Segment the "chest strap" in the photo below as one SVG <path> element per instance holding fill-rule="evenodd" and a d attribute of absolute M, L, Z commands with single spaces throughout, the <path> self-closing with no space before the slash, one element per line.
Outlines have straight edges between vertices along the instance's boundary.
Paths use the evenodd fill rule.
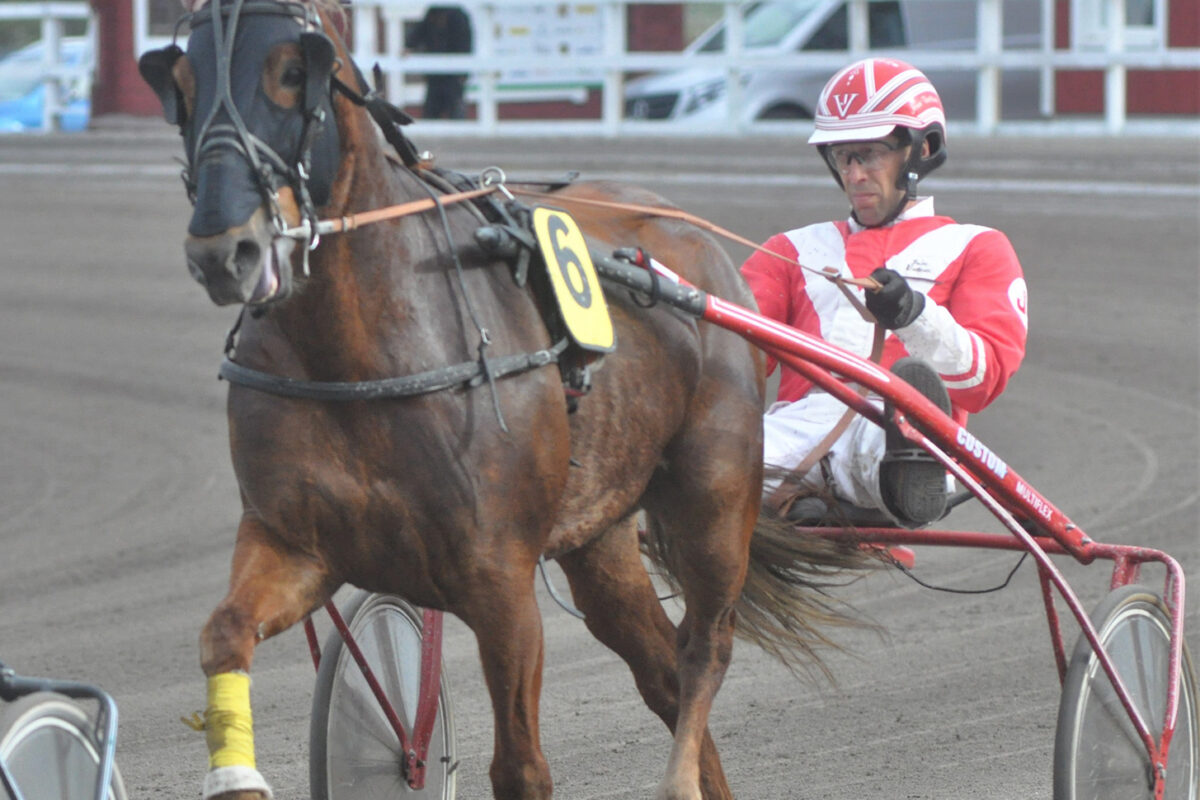
<path fill-rule="evenodd" d="M 219 377 L 230 383 L 277 396 L 326 401 L 357 401 L 409 397 L 462 386 L 473 387 L 480 385 L 489 377 L 496 378 L 536 369 L 556 362 L 568 345 L 565 337 L 549 348 L 530 353 L 473 361 L 401 377 L 361 381 L 312 381 L 273 375 L 239 364 L 226 357 L 220 366 Z"/>

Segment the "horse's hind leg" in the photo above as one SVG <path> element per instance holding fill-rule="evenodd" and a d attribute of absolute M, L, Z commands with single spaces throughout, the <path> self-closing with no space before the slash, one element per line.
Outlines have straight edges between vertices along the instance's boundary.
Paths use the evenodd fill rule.
<path fill-rule="evenodd" d="M 318 561 L 285 545 L 250 517 L 244 517 L 238 531 L 228 594 L 211 615 L 201 634 L 201 664 L 208 681 L 208 703 L 205 716 L 205 727 L 211 766 L 204 783 L 204 797 L 225 800 L 254 800 L 269 795 L 269 787 L 256 769 L 249 695 L 249 672 L 256 643 L 290 627 L 327 599 L 332 592 L 327 571 Z"/>
<path fill-rule="evenodd" d="M 707 737 L 708 716 L 732 656 L 735 608 L 744 583 L 749 555 L 749 544 L 758 514 L 761 471 L 759 429 L 751 428 L 740 435 L 725 425 L 695 428 L 675 441 L 667 453 L 668 464 L 688 467 L 657 472 L 642 501 L 668 547 L 668 567 L 681 588 L 687 609 L 678 631 L 680 707 L 670 761 L 657 795 L 662 800 L 693 800 L 701 795 L 694 789 Z M 715 419 L 731 409 L 718 409 Z M 725 413 L 725 420 L 743 418 Z"/>
<path fill-rule="evenodd" d="M 678 633 L 663 609 L 641 560 L 635 523 L 632 518 L 589 543 L 557 559 L 570 583 L 574 599 L 593 635 L 625 660 L 648 707 L 663 720 L 679 742 L 680 680 L 677 655 Z M 694 714 L 684 723 L 699 728 L 687 752 L 673 752 L 672 788 L 660 787 L 659 798 L 701 797 L 705 800 L 726 800 L 732 797 L 724 776 L 717 751 L 704 721 Z"/>
<path fill-rule="evenodd" d="M 544 653 L 541 619 L 534 592 L 534 555 L 522 566 L 511 554 L 504 556 L 496 554 L 487 559 L 491 566 L 485 571 L 473 573 L 469 603 L 456 611 L 472 629 L 477 638 L 483 670 L 494 711 L 494 752 L 489 774 L 496 800 L 548 800 L 552 795 L 552 781 L 548 765 L 541 750 L 538 718 Z"/>

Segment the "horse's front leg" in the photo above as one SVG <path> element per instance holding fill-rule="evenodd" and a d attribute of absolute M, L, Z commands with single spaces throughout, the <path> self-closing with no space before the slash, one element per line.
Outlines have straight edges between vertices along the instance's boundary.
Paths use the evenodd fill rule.
<path fill-rule="evenodd" d="M 538 720 L 544 649 L 541 621 L 534 594 L 533 565 L 474 582 L 476 602 L 464 617 L 477 636 L 484 674 L 494 710 L 494 754 L 489 773 L 495 799 L 500 800 L 548 800 L 552 795 L 552 781 L 547 763 L 541 750 Z"/>
<path fill-rule="evenodd" d="M 203 797 L 225 800 L 258 800 L 272 795 L 268 785 L 256 768 L 249 691 L 249 672 L 256 644 L 286 629 L 324 602 L 333 591 L 327 570 L 322 562 L 287 545 L 265 529 L 261 522 L 247 514 L 240 524 L 233 559 L 229 592 L 210 617 L 201 634 L 201 665 L 207 678 L 208 694 L 205 723 L 210 766 L 204 784 Z"/>

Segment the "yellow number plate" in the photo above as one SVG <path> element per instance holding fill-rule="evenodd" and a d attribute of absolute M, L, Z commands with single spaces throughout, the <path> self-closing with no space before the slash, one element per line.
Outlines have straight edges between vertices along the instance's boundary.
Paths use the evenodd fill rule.
<path fill-rule="evenodd" d="M 567 212 L 543 206 L 534 206 L 532 218 L 535 232 L 565 324 L 573 340 L 584 349 L 601 352 L 611 352 L 615 347 L 615 334 L 599 280 L 590 258 L 585 240 L 577 224 Z"/>

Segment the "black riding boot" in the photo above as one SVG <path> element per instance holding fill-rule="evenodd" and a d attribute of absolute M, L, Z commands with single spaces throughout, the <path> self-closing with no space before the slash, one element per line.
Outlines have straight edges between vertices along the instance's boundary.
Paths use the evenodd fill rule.
<path fill-rule="evenodd" d="M 945 468 L 931 456 L 906 439 L 891 422 L 893 406 L 886 402 L 886 453 L 880 465 L 880 488 L 886 508 L 905 526 L 915 528 L 937 520 L 945 514 L 948 494 Z M 949 415 L 952 411 L 949 395 L 939 375 L 924 361 L 911 357 L 899 359 L 890 370 Z"/>

